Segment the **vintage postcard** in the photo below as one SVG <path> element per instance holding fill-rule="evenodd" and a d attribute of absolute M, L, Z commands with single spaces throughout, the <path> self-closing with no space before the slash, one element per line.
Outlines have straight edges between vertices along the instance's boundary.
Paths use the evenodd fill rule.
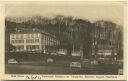
<path fill-rule="evenodd" d="M 126 80 L 126 53 L 127 55 L 126 46 L 126 27 L 127 23 L 126 18 L 127 18 L 126 13 L 126 2 L 124 1 L 120 2 L 116 1 L 111 2 L 99 1 L 81 1 L 83 2 L 75 1 L 65 1 L 61 2 L 49 1 L 40 1 L 34 2 L 31 1 L 27 2 L 24 1 L 20 2 L 0 2 L 0 20 L 1 20 L 0 24 L 1 38 L 0 43 L 2 46 L 0 49 L 0 64 L 1 62 L 0 70 L 1 74 L 0 76 L 2 80 Z"/>

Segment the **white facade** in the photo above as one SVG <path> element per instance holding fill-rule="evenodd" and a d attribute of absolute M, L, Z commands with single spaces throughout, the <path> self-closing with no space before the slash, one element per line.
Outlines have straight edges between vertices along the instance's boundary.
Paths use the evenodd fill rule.
<path fill-rule="evenodd" d="M 14 47 L 15 45 L 16 51 L 30 51 L 41 50 L 42 49 L 41 45 L 42 47 L 41 42 L 41 33 L 25 33 L 27 34 L 21 33 L 13 33 L 15 34 L 10 34 L 10 45 L 11 43 Z"/>
<path fill-rule="evenodd" d="M 45 51 L 48 49 L 45 47 L 50 46 L 54 46 L 59 44 L 59 41 L 54 37 L 49 34 L 38 32 L 29 32 L 31 33 L 25 32 L 27 33 L 14 33 L 10 34 L 10 44 L 14 46 L 15 47 L 15 51 Z"/>

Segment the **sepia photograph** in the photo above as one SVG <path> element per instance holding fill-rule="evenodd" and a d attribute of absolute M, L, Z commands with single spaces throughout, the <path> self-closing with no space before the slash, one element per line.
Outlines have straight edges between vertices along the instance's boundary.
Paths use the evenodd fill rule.
<path fill-rule="evenodd" d="M 124 4 L 107 4 L 103 3 L 91 4 L 87 4 L 87 2 L 78 3 L 74 2 L 69 2 L 59 3 L 60 2 L 51 3 L 53 2 L 45 4 L 41 4 L 34 3 L 36 4 L 6 4 L 5 7 L 5 65 L 5 74 L 48 74 L 81 75 L 123 75 L 124 71 L 124 46 L 123 39 L 124 17 Z"/>

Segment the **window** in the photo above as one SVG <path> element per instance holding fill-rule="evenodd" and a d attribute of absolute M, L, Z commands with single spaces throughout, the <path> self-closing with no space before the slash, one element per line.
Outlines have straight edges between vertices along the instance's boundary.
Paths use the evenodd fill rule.
<path fill-rule="evenodd" d="M 24 40 L 19 40 L 19 43 L 24 43 Z"/>
<path fill-rule="evenodd" d="M 24 43 L 24 40 L 22 40 L 22 43 Z"/>
<path fill-rule="evenodd" d="M 45 41 L 47 41 L 47 37 L 45 35 Z"/>
<path fill-rule="evenodd" d="M 32 42 L 30 38 L 29 43 L 31 43 Z"/>
<path fill-rule="evenodd" d="M 15 39 L 15 35 L 13 33 L 11 36 L 12 39 Z"/>
<path fill-rule="evenodd" d="M 48 41 L 50 41 L 49 38 L 48 36 Z"/>
<path fill-rule="evenodd" d="M 32 38 L 31 43 L 34 43 L 34 39 L 33 40 Z"/>
<path fill-rule="evenodd" d="M 39 49 L 39 45 L 37 45 L 36 44 L 35 49 Z"/>
<path fill-rule="evenodd" d="M 28 51 L 32 50 L 32 45 L 27 45 L 26 48 Z"/>
<path fill-rule="evenodd" d="M 18 39 L 18 33 L 16 36 L 16 39 Z"/>
<path fill-rule="evenodd" d="M 31 39 L 30 39 L 28 43 L 31 43 Z"/>
<path fill-rule="evenodd" d="M 38 43 L 39 43 L 39 39 L 35 39 L 35 42 Z"/>
<path fill-rule="evenodd" d="M 46 36 L 44 34 L 44 40 L 46 40 Z"/>
<path fill-rule="evenodd" d="M 30 34 L 27 34 L 27 38 L 30 38 Z"/>
<path fill-rule="evenodd" d="M 36 33 L 35 36 L 35 38 L 38 38 L 38 33 Z"/>
<path fill-rule="evenodd" d="M 19 50 L 24 50 L 24 46 L 19 46 Z"/>
<path fill-rule="evenodd" d="M 27 42 L 25 43 L 32 43 L 39 42 L 39 40 L 35 39 L 29 39 L 25 41 Z"/>
<path fill-rule="evenodd" d="M 48 45 L 48 41 L 45 41 L 46 45 Z"/>
<path fill-rule="evenodd" d="M 22 45 L 18 46 L 16 46 L 16 50 L 19 51 L 23 51 L 24 50 L 24 46 Z"/>
<path fill-rule="evenodd" d="M 21 34 L 20 38 L 23 39 L 23 34 Z"/>
<path fill-rule="evenodd" d="M 26 40 L 26 43 L 28 43 L 28 40 Z"/>
<path fill-rule="evenodd" d="M 32 49 L 35 49 L 35 45 L 32 45 Z"/>
<path fill-rule="evenodd" d="M 37 36 L 38 34 L 38 38 L 40 34 L 38 32 Z"/>
<path fill-rule="evenodd" d="M 15 40 L 15 43 L 17 43 L 17 40 Z"/>
<path fill-rule="evenodd" d="M 24 40 L 12 40 L 12 43 L 24 43 Z"/>
<path fill-rule="evenodd" d="M 26 43 L 29 43 L 30 42 L 29 38 L 27 41 L 26 39 Z"/>
<path fill-rule="evenodd" d="M 34 38 L 34 34 L 31 34 L 31 37 Z"/>
<path fill-rule="evenodd" d="M 21 40 L 17 40 L 18 43 L 21 43 Z"/>
<path fill-rule="evenodd" d="M 14 42 L 14 40 L 11 40 L 12 45 Z"/>
<path fill-rule="evenodd" d="M 39 45 L 27 45 L 26 49 L 29 51 L 32 50 L 36 50 L 34 49 L 38 50 L 39 49 Z"/>
<path fill-rule="evenodd" d="M 30 45 L 27 45 L 26 48 L 28 50 L 30 50 Z"/>

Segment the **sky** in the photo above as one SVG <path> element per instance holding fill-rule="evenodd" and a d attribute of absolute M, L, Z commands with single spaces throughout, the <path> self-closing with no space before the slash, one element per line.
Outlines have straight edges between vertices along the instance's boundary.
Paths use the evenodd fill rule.
<path fill-rule="evenodd" d="M 116 3 L 110 4 L 112 3 L 104 3 L 106 2 L 97 3 L 91 2 L 93 3 L 81 2 L 59 2 L 61 3 L 54 2 L 50 2 L 48 3 L 30 3 L 22 4 L 24 3 L 16 4 L 7 4 L 5 9 L 5 13 L 7 17 L 16 17 L 29 16 L 33 16 L 38 15 L 48 17 L 52 17 L 56 15 L 57 15 L 74 16 L 79 18 L 86 19 L 92 22 L 96 21 L 97 20 L 108 20 L 113 21 L 113 22 L 118 24 L 123 25 L 124 17 L 124 8 L 123 4 Z"/>

